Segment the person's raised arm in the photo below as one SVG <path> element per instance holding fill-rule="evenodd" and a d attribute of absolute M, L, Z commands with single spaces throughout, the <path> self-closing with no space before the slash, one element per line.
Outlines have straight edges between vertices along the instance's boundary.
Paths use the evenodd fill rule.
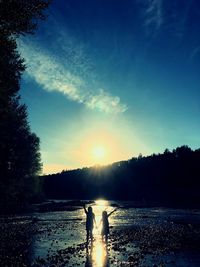
<path fill-rule="evenodd" d="M 83 206 L 86 216 L 87 214 L 88 213 L 86 209 L 85 204 Z"/>
<path fill-rule="evenodd" d="M 108 214 L 108 217 L 114 213 L 117 209 L 116 207 L 115 209 Z"/>

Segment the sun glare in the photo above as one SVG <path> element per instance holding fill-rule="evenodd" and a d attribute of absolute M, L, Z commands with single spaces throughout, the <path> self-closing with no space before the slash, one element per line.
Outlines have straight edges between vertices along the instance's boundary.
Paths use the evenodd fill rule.
<path fill-rule="evenodd" d="M 121 140 L 120 136 L 116 135 L 116 133 L 107 130 L 103 130 L 98 128 L 97 130 L 88 130 L 87 134 L 86 134 L 77 141 L 77 145 L 74 149 L 73 156 L 77 161 L 79 163 L 78 167 L 83 166 L 91 167 L 92 166 L 102 166 L 106 165 L 125 159 L 131 158 L 132 152 L 129 152 L 129 148 L 125 147 L 125 145 L 122 146 Z"/>
<path fill-rule="evenodd" d="M 96 202 L 95 203 L 97 206 L 104 207 L 104 208 L 108 206 L 108 201 L 103 199 L 98 199 L 94 201 Z"/>
<path fill-rule="evenodd" d="M 104 146 L 100 145 L 95 147 L 92 149 L 92 154 L 95 160 L 99 160 L 100 161 L 104 159 L 106 154 L 106 150 Z"/>

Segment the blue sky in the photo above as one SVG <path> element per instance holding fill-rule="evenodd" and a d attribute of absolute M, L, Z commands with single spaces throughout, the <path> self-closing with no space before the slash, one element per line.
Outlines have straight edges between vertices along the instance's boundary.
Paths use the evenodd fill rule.
<path fill-rule="evenodd" d="M 48 17 L 45 22 L 41 22 L 35 35 L 26 37 L 19 40 L 19 48 L 22 55 L 26 59 L 27 68 L 22 81 L 22 101 L 27 103 L 31 128 L 41 138 L 41 151 L 45 174 L 68 169 L 127 159 L 136 156 L 140 153 L 144 155 L 161 152 L 166 148 L 172 149 L 183 144 L 189 145 L 194 149 L 200 147 L 200 37 L 199 31 L 200 23 L 200 2 L 193 0 L 128 0 L 124 1 L 104 0 L 57 0 L 52 3 L 48 11 Z M 104 146 L 107 156 L 100 162 L 91 156 L 91 149 L 96 146 Z"/>

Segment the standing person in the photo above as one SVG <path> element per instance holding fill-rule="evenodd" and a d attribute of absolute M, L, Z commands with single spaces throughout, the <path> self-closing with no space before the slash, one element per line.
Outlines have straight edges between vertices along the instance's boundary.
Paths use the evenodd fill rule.
<path fill-rule="evenodd" d="M 89 238 L 91 238 L 91 243 L 93 240 L 93 232 L 94 222 L 96 225 L 95 215 L 92 210 L 92 207 L 88 207 L 88 210 L 86 210 L 85 205 L 83 206 L 86 216 L 86 227 L 87 239 L 87 243 L 89 242 Z"/>
<path fill-rule="evenodd" d="M 108 219 L 110 215 L 111 217 L 111 213 L 112 214 L 118 209 L 114 209 L 113 211 L 108 214 L 107 215 L 107 211 L 103 211 L 102 213 L 102 217 L 101 221 L 102 225 L 102 229 L 101 233 L 102 239 L 102 241 L 105 235 L 105 240 L 106 244 L 108 240 L 109 228 L 109 221 Z"/>

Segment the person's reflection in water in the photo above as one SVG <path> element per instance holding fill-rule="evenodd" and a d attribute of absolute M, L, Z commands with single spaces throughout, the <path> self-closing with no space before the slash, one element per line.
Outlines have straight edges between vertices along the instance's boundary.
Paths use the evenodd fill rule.
<path fill-rule="evenodd" d="M 90 250 L 87 243 L 86 252 L 86 258 L 85 267 L 92 267 L 93 266 L 92 255 L 93 245 L 92 243 Z"/>
<path fill-rule="evenodd" d="M 109 259 L 108 254 L 108 250 L 107 245 L 103 245 L 105 244 L 100 240 L 102 239 L 98 239 L 95 243 L 92 243 L 91 247 L 87 246 L 86 251 L 86 258 L 85 267 L 110 267 Z"/>

